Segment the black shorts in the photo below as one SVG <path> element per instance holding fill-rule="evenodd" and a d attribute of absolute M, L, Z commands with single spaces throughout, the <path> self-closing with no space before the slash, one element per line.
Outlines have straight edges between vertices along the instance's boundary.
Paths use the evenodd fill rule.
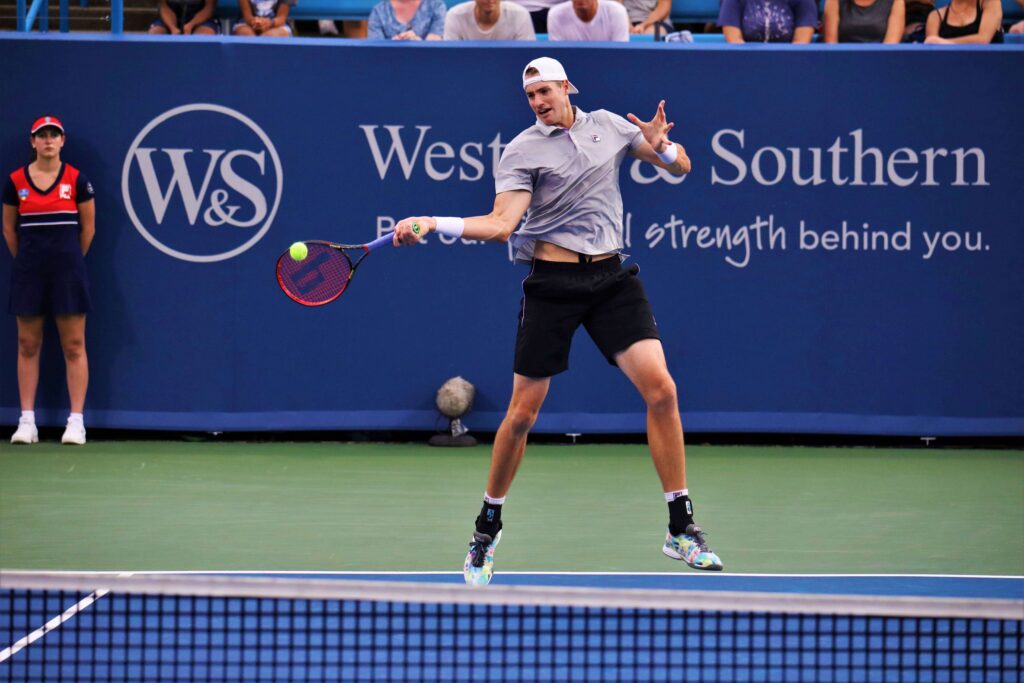
<path fill-rule="evenodd" d="M 617 257 L 590 263 L 567 263 L 535 260 L 530 274 L 523 282 L 524 295 L 521 303 L 516 344 L 514 371 L 518 374 L 535 378 L 549 377 L 567 370 L 572 337 L 581 323 L 610 364 L 616 365 L 615 355 L 640 340 L 661 338 L 642 284 L 637 276 L 640 267 L 635 264 L 624 268 Z"/>

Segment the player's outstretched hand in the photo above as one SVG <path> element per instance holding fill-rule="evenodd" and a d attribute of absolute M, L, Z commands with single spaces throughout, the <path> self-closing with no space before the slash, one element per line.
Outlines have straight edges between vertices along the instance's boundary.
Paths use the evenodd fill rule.
<path fill-rule="evenodd" d="M 659 153 L 664 151 L 671 143 L 667 136 L 669 131 L 674 127 L 674 123 L 667 122 L 665 111 L 665 101 L 661 99 L 655 115 L 651 121 L 645 122 L 632 113 L 627 114 L 627 119 L 639 127 L 646 141 Z"/>
<path fill-rule="evenodd" d="M 394 246 L 412 245 L 416 244 L 424 237 L 436 227 L 436 222 L 433 217 L 411 217 L 403 219 L 397 223 L 394 235 Z"/>

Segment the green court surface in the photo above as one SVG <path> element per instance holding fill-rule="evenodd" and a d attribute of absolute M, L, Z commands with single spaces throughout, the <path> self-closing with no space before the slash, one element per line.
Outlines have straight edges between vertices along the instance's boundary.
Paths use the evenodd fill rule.
<path fill-rule="evenodd" d="M 459 571 L 485 483 L 490 448 L 440 449 L 408 444 L 115 442 L 91 442 L 81 449 L 45 443 L 29 447 L 0 446 L 0 566 L 7 568 L 70 570 Z M 1024 575 L 1024 451 L 690 446 L 687 453 L 689 486 L 698 518 L 728 571 L 767 573 L 890 573 Z M 646 447 L 640 445 L 530 446 L 504 510 L 505 530 L 495 569 L 525 571 L 691 572 L 660 554 L 667 511 Z"/>

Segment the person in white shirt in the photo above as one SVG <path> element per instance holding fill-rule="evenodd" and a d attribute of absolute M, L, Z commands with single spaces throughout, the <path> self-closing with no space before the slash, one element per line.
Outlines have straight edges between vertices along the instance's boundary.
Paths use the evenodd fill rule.
<path fill-rule="evenodd" d="M 514 2 L 503 2 L 499 0 L 470 0 L 451 7 L 446 16 L 444 28 L 444 40 L 536 40 L 531 17 L 528 11 Z"/>
<path fill-rule="evenodd" d="M 548 36 L 551 41 L 629 41 L 630 25 L 627 12 L 623 5 L 615 0 L 569 0 L 551 8 L 548 17 Z"/>

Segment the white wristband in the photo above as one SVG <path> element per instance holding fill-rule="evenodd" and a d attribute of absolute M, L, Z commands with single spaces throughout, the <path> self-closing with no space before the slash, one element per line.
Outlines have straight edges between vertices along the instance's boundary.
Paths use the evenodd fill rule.
<path fill-rule="evenodd" d="M 460 217 L 434 217 L 436 224 L 435 231 L 440 234 L 456 238 L 461 237 L 464 231 L 465 223 L 464 219 Z"/>
<path fill-rule="evenodd" d="M 660 160 L 667 164 L 671 164 L 676 161 L 678 154 L 677 148 L 674 143 L 670 143 L 669 147 L 663 152 L 655 152 Z"/>

